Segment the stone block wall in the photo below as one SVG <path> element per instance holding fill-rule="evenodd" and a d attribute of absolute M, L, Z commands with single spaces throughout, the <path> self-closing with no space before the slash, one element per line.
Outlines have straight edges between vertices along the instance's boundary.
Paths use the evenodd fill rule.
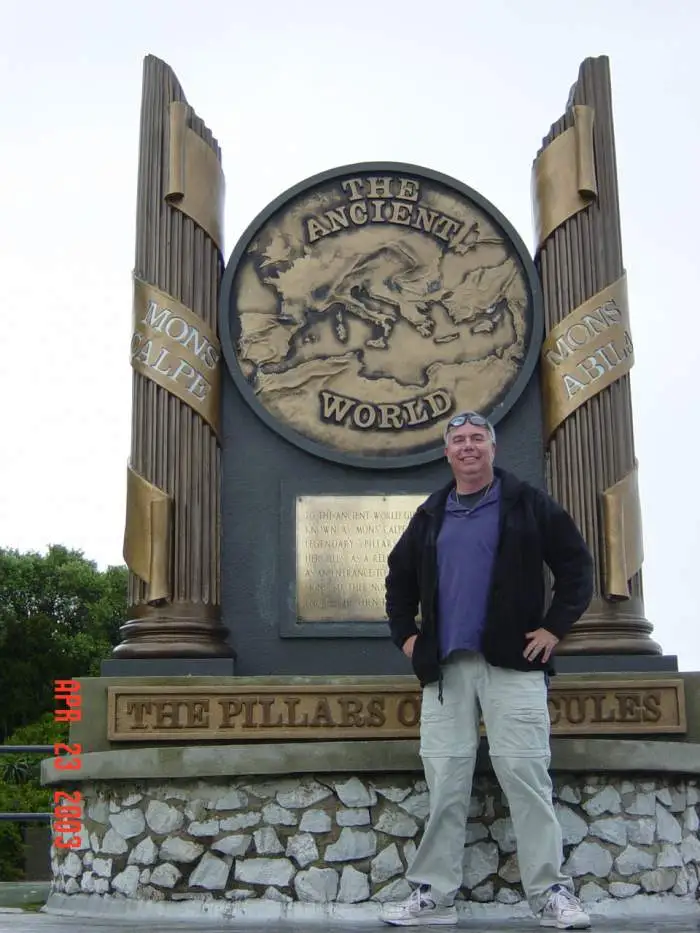
<path fill-rule="evenodd" d="M 256 778 L 168 783 L 154 782 L 81 785 L 85 804 L 81 847 L 75 851 L 52 848 L 53 891 L 67 895 L 80 894 L 153 901 L 270 899 L 275 901 L 354 904 L 402 899 L 411 890 L 403 877 L 428 815 L 429 799 L 425 782 L 416 774 L 383 775 L 319 775 L 270 780 Z M 563 832 L 567 872 L 573 876 L 578 892 L 587 901 L 663 892 L 687 899 L 697 896 L 700 864 L 699 817 L 700 789 L 696 780 L 600 775 L 558 775 L 555 779 L 555 805 Z M 513 832 L 506 802 L 494 777 L 476 777 L 464 856 L 464 900 L 518 904 L 523 898 Z"/>

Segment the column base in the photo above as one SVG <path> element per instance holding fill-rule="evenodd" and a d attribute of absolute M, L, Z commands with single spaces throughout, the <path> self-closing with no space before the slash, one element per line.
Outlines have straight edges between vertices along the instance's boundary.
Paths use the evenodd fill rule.
<path fill-rule="evenodd" d="M 235 651 L 226 642 L 228 631 L 220 620 L 218 607 L 212 607 L 201 604 L 165 604 L 157 606 L 143 605 L 131 607 L 133 618 L 119 629 L 123 640 L 112 652 L 112 658 L 122 660 L 145 659 L 192 659 L 235 658 Z"/>
<path fill-rule="evenodd" d="M 622 601 L 611 602 L 597 597 L 587 611 L 557 648 L 557 655 L 663 655 L 662 647 L 650 637 L 654 627 L 644 616 L 644 609 L 641 599 L 635 598 Z"/>

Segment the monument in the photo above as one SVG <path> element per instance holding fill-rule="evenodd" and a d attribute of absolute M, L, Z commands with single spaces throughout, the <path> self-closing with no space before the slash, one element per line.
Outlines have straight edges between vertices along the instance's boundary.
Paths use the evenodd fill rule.
<path fill-rule="evenodd" d="M 564 113 L 547 135 L 533 165 L 534 256 L 499 209 L 461 181 L 420 166 L 376 161 L 339 167 L 303 181 L 260 210 L 225 263 L 222 228 L 224 185 L 218 142 L 188 104 L 170 67 L 149 56 L 144 69 L 132 338 L 133 412 L 125 544 L 130 575 L 129 620 L 100 677 L 80 681 L 85 716 L 70 729 L 77 768 L 69 775 L 44 762 L 44 780 L 78 795 L 76 814 L 58 825 L 52 851 L 54 884 L 49 910 L 119 913 L 125 899 L 144 915 L 361 919 L 375 917 L 378 905 L 409 893 L 402 876 L 429 809 L 416 746 L 421 694 L 407 662 L 389 641 L 383 603 L 386 556 L 420 501 L 446 477 L 441 441 L 444 422 L 456 410 L 478 408 L 497 424 L 499 464 L 551 492 L 573 514 L 595 557 L 595 600 L 559 650 L 550 693 L 554 781 L 569 867 L 585 900 L 647 897 L 663 892 L 690 913 L 699 883 L 700 674 L 681 674 L 652 637 L 641 594 L 642 538 L 629 380 L 634 358 L 620 234 L 609 68 L 606 58 L 585 60 Z M 463 909 L 487 917 L 490 901 L 518 907 L 523 895 L 509 840 L 508 815 L 484 750 L 475 787 L 474 821 L 465 854 Z"/>

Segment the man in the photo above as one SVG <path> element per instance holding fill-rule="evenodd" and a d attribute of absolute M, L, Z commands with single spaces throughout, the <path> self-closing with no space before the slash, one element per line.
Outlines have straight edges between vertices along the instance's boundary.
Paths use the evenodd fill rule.
<path fill-rule="evenodd" d="M 454 480 L 423 502 L 388 558 L 386 605 L 393 642 L 409 657 L 423 690 L 419 746 L 431 800 L 430 818 L 406 878 L 417 887 L 406 901 L 386 905 L 381 919 L 395 925 L 456 924 L 454 899 L 462 884 L 467 816 L 479 736 L 479 711 L 483 717 L 494 771 L 508 801 L 516 840 L 521 878 L 529 904 L 543 926 L 584 930 L 591 924 L 574 893 L 572 881 L 562 874 L 562 836 L 552 802 L 547 681 L 553 649 L 587 608 L 592 596 L 593 560 L 571 516 L 545 493 L 494 467 L 495 433 L 489 421 L 472 411 L 451 418 L 445 432 L 445 452 Z M 554 577 L 554 597 L 545 613 L 544 564 L 548 565 Z M 415 621 L 420 607 L 422 619 L 419 629 Z"/>

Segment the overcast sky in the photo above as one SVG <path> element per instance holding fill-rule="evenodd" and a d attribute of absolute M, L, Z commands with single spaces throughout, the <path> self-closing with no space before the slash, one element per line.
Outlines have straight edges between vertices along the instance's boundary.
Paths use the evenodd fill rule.
<path fill-rule="evenodd" d="M 168 0 L 17 3 L 0 0 L 0 84 L 3 88 L 0 251 L 2 374 L 0 484 L 0 546 L 42 550 L 52 542 L 78 548 L 101 566 L 122 561 L 126 463 L 130 444 L 131 369 L 128 363 L 139 116 L 143 56 L 151 52 L 173 67 L 189 100 L 220 140 L 227 183 L 226 257 L 251 219 L 283 190 L 305 177 L 338 165 L 378 159 L 416 163 L 456 177 L 495 203 L 531 247 L 530 164 L 552 122 L 560 116 L 583 58 L 606 53 L 611 59 L 624 249 L 636 359 L 632 380 L 646 550 L 644 573 L 646 612 L 666 653 L 678 653 L 681 669 L 700 670 L 700 632 L 697 594 L 700 512 L 697 475 L 698 287 L 699 130 L 697 61 L 700 15 L 691 0 L 584 0 L 490 0 L 303 2 L 273 0 L 263 3 Z"/>

